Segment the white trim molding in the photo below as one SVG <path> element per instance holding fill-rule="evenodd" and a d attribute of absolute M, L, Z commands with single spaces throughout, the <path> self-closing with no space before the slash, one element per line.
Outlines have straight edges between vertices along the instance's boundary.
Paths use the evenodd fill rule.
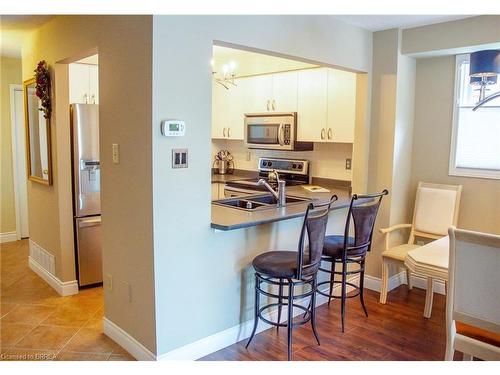
<path fill-rule="evenodd" d="M 56 292 L 62 296 L 66 296 L 78 294 L 78 282 L 75 280 L 64 282 L 55 276 L 55 260 L 54 256 L 30 239 L 29 242 L 29 251 L 30 253 L 28 261 L 29 267 L 33 271 L 52 287 Z"/>
<path fill-rule="evenodd" d="M 103 330 L 105 334 L 129 352 L 132 356 L 138 360 L 147 361 L 154 361 L 157 359 L 155 354 L 150 351 L 143 345 L 138 341 L 117 325 L 110 320 L 105 317 L 103 319 Z"/>
<path fill-rule="evenodd" d="M 17 232 L 15 231 L 10 231 L 12 232 L 8 232 L 0 233 L 0 243 L 12 242 L 17 240 Z"/>

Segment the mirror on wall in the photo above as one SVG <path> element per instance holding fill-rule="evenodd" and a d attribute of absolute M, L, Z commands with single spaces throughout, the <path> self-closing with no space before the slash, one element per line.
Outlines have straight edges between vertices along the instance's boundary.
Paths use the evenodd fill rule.
<path fill-rule="evenodd" d="M 50 126 L 49 119 L 44 118 L 44 112 L 39 110 L 41 106 L 40 99 L 35 95 L 36 87 L 36 83 L 35 79 L 31 79 L 24 82 L 24 93 L 26 136 L 26 143 L 28 159 L 28 179 L 32 181 L 48 185 L 52 185 L 51 154 L 51 145 Z"/>

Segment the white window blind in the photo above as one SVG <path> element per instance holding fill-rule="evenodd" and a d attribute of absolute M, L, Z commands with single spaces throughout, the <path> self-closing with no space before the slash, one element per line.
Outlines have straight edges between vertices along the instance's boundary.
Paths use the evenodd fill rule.
<path fill-rule="evenodd" d="M 500 98 L 490 101 L 475 111 L 471 111 L 479 99 L 479 86 L 470 86 L 469 81 L 469 55 L 457 56 L 457 68 L 456 77 L 454 118 L 452 146 L 450 162 L 450 174 L 466 176 L 492 178 L 500 178 Z M 489 85 L 486 95 L 500 90 L 500 77 L 497 85 Z"/>

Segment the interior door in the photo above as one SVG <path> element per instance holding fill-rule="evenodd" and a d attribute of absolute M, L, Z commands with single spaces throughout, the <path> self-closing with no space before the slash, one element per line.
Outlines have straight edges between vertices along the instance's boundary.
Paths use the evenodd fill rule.
<path fill-rule="evenodd" d="M 23 106 L 23 92 L 21 87 L 14 90 L 13 105 L 14 110 L 12 115 L 13 125 L 13 144 L 15 144 L 15 152 L 16 154 L 14 158 L 15 166 L 14 170 L 16 181 L 16 186 L 15 191 L 18 208 L 18 218 L 16 218 L 18 229 L 18 234 L 21 238 L 25 238 L 29 237 L 28 210 L 27 187 L 27 175 L 26 152 L 26 141 Z"/>

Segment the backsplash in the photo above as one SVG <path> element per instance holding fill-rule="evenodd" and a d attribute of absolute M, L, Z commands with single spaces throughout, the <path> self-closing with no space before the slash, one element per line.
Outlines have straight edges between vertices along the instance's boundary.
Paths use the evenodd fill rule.
<path fill-rule="evenodd" d="M 224 140 L 214 139 L 212 142 L 212 160 L 214 160 L 215 154 L 221 149 L 226 149 L 230 151 L 234 158 L 235 169 L 256 171 L 258 168 L 258 159 L 261 157 L 271 157 L 297 159 L 310 160 L 311 176 L 333 179 L 352 181 L 352 170 L 345 170 L 345 160 L 349 157 L 352 161 L 352 144 L 344 143 L 314 143 L 314 151 L 280 151 L 249 149 L 245 147 L 243 141 L 233 140 Z M 247 161 L 247 151 L 251 154 L 250 161 Z"/>

